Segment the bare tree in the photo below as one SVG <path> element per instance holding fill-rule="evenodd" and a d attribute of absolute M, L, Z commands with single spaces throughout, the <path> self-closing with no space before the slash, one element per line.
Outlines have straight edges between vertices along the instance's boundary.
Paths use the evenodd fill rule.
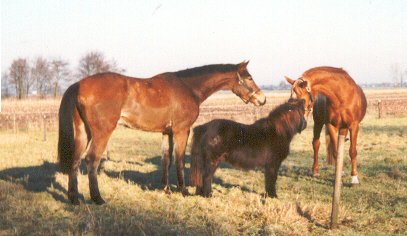
<path fill-rule="evenodd" d="M 123 73 L 125 70 L 121 68 L 118 67 L 116 62 L 113 58 L 110 62 L 106 60 L 104 55 L 100 52 L 98 52 L 94 51 L 87 54 L 79 60 L 78 73 L 80 77 L 85 77 L 87 76 L 96 74 L 110 71 L 111 72 Z"/>
<path fill-rule="evenodd" d="M 9 92 L 10 87 L 9 82 L 9 76 L 7 72 L 3 72 L 1 78 L 1 97 L 9 97 L 10 95 L 10 90 Z"/>
<path fill-rule="evenodd" d="M 399 87 L 398 86 L 402 87 L 403 85 L 403 73 L 400 69 L 398 64 L 396 63 L 395 63 L 391 65 L 390 69 L 393 83 L 394 83 L 395 87 Z"/>
<path fill-rule="evenodd" d="M 47 60 L 47 59 L 40 57 L 38 57 L 34 62 L 34 64 L 31 70 L 31 78 L 34 83 L 35 83 L 36 87 L 37 93 L 41 98 L 45 97 L 47 92 L 50 88 L 52 75 L 50 64 Z"/>
<path fill-rule="evenodd" d="M 101 52 L 94 51 L 87 54 L 83 57 L 80 60 L 78 68 L 78 75 L 81 77 L 85 77 L 91 75 L 110 71 L 111 72 L 123 73 L 125 70 L 121 68 L 118 67 L 116 62 L 113 58 L 111 61 L 107 61 L 104 56 Z"/>
<path fill-rule="evenodd" d="M 59 95 L 58 92 L 59 94 L 60 87 L 62 82 L 67 82 L 70 78 L 70 73 L 71 75 L 69 68 L 68 69 L 69 64 L 68 62 L 60 59 L 56 59 L 58 60 L 54 60 L 51 62 L 52 78 L 52 87 L 53 96 L 55 97 Z"/>
<path fill-rule="evenodd" d="M 32 84 L 29 77 L 29 66 L 26 59 L 19 58 L 19 59 L 14 60 L 10 68 L 10 70 L 9 74 L 11 81 L 10 79 L 11 84 L 14 84 L 16 91 L 16 96 L 17 96 L 19 100 L 27 96 L 30 88 Z"/>

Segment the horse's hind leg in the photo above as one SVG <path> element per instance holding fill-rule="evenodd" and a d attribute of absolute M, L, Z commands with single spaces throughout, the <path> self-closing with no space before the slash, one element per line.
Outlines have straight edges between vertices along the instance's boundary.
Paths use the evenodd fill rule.
<path fill-rule="evenodd" d="M 353 124 L 350 128 L 350 137 L 351 141 L 350 146 L 349 153 L 351 160 L 352 169 L 351 174 L 351 183 L 352 185 L 357 184 L 359 184 L 359 180 L 357 174 L 357 158 L 356 160 L 357 152 L 356 147 L 359 128 L 359 124 Z"/>
<path fill-rule="evenodd" d="M 336 163 L 336 159 L 338 154 L 338 128 L 330 124 L 326 124 L 327 126 L 328 131 L 330 139 L 330 144 L 332 145 L 332 149 L 331 149 L 333 153 L 332 154 L 335 160 L 335 164 Z M 331 154 L 326 154 L 329 155 Z"/>
<path fill-rule="evenodd" d="M 314 160 L 312 168 L 312 176 L 316 177 L 319 176 L 319 171 L 318 154 L 320 146 L 320 134 L 322 130 L 322 128 L 324 124 L 321 122 L 315 122 L 314 124 L 313 135 L 313 139 L 312 143 L 313 149 L 313 160 Z"/>
<path fill-rule="evenodd" d="M 172 160 L 173 148 L 174 147 L 172 131 L 168 133 L 163 133 L 162 148 L 162 163 L 163 173 L 162 182 L 164 186 L 164 189 L 165 193 L 170 194 L 171 192 L 169 185 L 169 171 Z"/>
<path fill-rule="evenodd" d="M 189 129 L 186 130 L 181 132 L 174 133 L 175 152 L 176 164 L 178 183 L 178 187 L 180 191 L 181 191 L 183 195 L 189 195 L 189 191 L 185 188 L 184 179 L 184 168 L 185 164 L 184 160 L 186 147 L 189 134 Z"/>
<path fill-rule="evenodd" d="M 72 168 L 69 174 L 68 191 L 68 197 L 72 204 L 78 205 L 79 203 L 78 196 L 79 198 L 78 186 L 78 182 L 77 178 L 82 154 L 85 152 L 88 143 L 88 139 L 86 131 L 84 122 L 82 120 L 79 116 L 78 112 L 75 108 L 74 115 L 74 124 L 75 136 L 74 138 L 75 148 L 73 164 Z"/>
<path fill-rule="evenodd" d="M 91 198 L 96 204 L 100 205 L 105 203 L 100 194 L 97 177 L 97 173 L 101 158 L 102 155 L 106 148 L 107 143 L 114 129 L 115 128 L 111 126 L 109 130 L 108 127 L 104 127 L 104 129 L 92 129 L 92 141 L 88 152 L 85 159 L 86 159 L 88 173 L 89 185 L 90 192 Z"/>

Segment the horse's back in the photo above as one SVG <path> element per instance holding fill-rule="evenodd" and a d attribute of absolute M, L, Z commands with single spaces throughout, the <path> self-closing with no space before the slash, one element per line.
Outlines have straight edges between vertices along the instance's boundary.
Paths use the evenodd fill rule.
<path fill-rule="evenodd" d="M 236 136 L 242 128 L 242 124 L 236 122 L 231 120 L 221 119 L 216 119 L 209 122 L 194 128 L 194 140 L 200 140 L 201 144 L 209 148 L 218 146 L 224 144 L 227 140 L 232 141 L 233 139 L 229 140 L 230 137 Z"/>
<path fill-rule="evenodd" d="M 366 112 L 367 103 L 365 95 L 363 91 L 360 87 L 348 73 L 344 69 L 340 68 L 331 67 L 323 66 L 319 67 L 312 68 L 303 73 L 303 77 L 314 78 L 329 78 L 338 81 L 338 85 L 331 89 L 333 89 L 341 95 L 341 102 L 347 111 L 347 116 L 351 116 L 354 117 L 350 120 L 356 120 L 360 122 L 364 117 Z M 315 104 L 314 108 L 317 112 L 317 118 L 320 119 L 325 118 L 324 116 L 323 107 L 328 107 L 330 106 L 329 102 L 327 103 L 321 99 L 319 104 Z"/>
<path fill-rule="evenodd" d="M 108 100 L 114 100 L 115 98 L 122 97 L 126 96 L 127 88 L 127 83 L 128 77 L 118 74 L 108 72 L 110 73 L 103 73 L 90 76 L 83 79 L 79 82 L 79 96 L 85 100 L 89 102 L 94 101 L 99 101 L 107 99 Z"/>

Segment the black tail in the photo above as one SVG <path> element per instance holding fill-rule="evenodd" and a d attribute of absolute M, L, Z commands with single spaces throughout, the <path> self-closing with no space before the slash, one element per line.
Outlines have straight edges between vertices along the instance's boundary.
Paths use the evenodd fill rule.
<path fill-rule="evenodd" d="M 191 186 L 195 186 L 200 187 L 203 185 L 202 180 L 202 171 L 204 167 L 204 162 L 203 158 L 204 158 L 202 151 L 203 151 L 201 147 L 201 140 L 202 136 L 205 131 L 205 130 L 204 126 L 199 126 L 193 129 L 193 140 L 191 150 L 191 157 L 190 178 L 190 182 Z"/>
<path fill-rule="evenodd" d="M 335 165 L 336 161 L 334 155 L 334 150 L 333 146 L 332 141 L 329 134 L 328 128 L 326 125 L 325 130 L 326 144 L 327 160 L 327 164 L 331 165 Z"/>
<path fill-rule="evenodd" d="M 79 87 L 79 83 L 75 83 L 68 88 L 64 94 L 61 101 L 59 112 L 59 129 L 58 152 L 58 158 L 61 171 L 66 174 L 72 170 L 74 159 L 75 146 L 74 139 L 74 133 L 73 120 L 74 110 L 76 106 L 77 102 L 77 98 Z"/>

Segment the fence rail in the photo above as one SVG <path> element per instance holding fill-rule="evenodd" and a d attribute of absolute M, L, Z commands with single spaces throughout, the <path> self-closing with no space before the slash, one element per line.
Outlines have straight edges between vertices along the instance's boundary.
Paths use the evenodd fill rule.
<path fill-rule="evenodd" d="M 265 106 L 258 107 L 243 104 L 235 105 L 203 105 L 200 110 L 200 114 L 195 124 L 201 124 L 211 120 L 219 118 L 230 119 L 245 123 L 250 123 L 260 118 L 265 116 L 275 107 L 283 102 L 284 100 L 275 99 L 277 100 L 269 101 Z M 46 131 L 56 130 L 58 125 L 58 114 L 55 110 L 54 112 L 23 112 L 11 113 L 13 112 L 0 113 L 0 130 L 11 130 L 14 132 L 18 132 L 30 130 L 44 130 L 44 138 L 46 138 Z M 403 98 L 399 99 L 395 98 L 386 98 L 382 99 L 368 99 L 368 113 L 372 114 L 372 111 L 379 118 L 395 116 L 407 115 L 407 98 Z"/>
<path fill-rule="evenodd" d="M 16 133 L 17 132 L 31 130 L 44 130 L 45 132 L 51 130 L 56 130 L 58 123 L 58 113 L 54 112 L 33 112 L 27 113 L 23 112 L 15 113 L 5 113 L 1 112 L 0 115 L 0 130 L 12 130 Z M 46 134 L 43 135 L 46 136 Z"/>
<path fill-rule="evenodd" d="M 388 98 L 384 99 L 379 99 L 377 100 L 377 104 L 378 118 L 382 118 L 388 116 L 398 116 L 402 115 L 407 114 L 407 99 L 403 98 L 404 99 L 394 98 Z"/>

